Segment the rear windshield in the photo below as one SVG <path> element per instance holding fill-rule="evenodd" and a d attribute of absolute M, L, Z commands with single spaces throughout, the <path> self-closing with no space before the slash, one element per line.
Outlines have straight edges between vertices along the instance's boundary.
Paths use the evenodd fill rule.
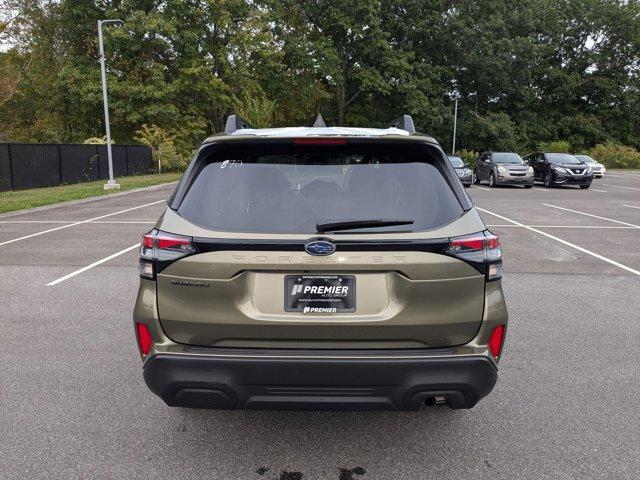
<path fill-rule="evenodd" d="M 378 219 L 413 220 L 413 224 L 349 230 L 344 233 L 365 233 L 428 230 L 447 224 L 463 214 L 462 206 L 447 181 L 424 147 L 412 146 L 351 145 L 347 146 L 299 146 L 264 144 L 239 147 L 221 146 L 202 164 L 177 211 L 181 216 L 195 224 L 212 230 L 254 233 L 316 233 L 317 223 Z"/>
<path fill-rule="evenodd" d="M 525 161 L 516 153 L 512 153 L 496 152 L 493 155 L 493 161 L 497 163 L 514 164 L 521 164 Z"/>
<path fill-rule="evenodd" d="M 450 156 L 448 157 L 451 163 L 454 168 L 460 168 L 465 166 L 465 164 L 461 158 L 460 157 Z"/>

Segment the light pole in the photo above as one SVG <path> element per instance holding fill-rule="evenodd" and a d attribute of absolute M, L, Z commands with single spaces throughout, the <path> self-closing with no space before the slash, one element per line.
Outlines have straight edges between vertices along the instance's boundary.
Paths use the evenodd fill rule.
<path fill-rule="evenodd" d="M 104 190 L 113 189 L 119 189 L 120 185 L 115 181 L 113 171 L 113 166 L 112 151 L 110 129 L 108 103 L 107 85 L 105 59 L 103 41 L 102 26 L 110 24 L 115 25 L 122 25 L 124 21 L 117 19 L 111 19 L 109 20 L 98 20 L 98 27 L 99 49 L 101 67 L 102 85 L 103 99 L 104 113 L 107 147 L 107 153 L 109 169 L 109 179 L 104 186 Z"/>
<path fill-rule="evenodd" d="M 457 123 L 457 119 L 458 101 L 459 97 L 457 96 L 455 97 L 454 112 L 454 119 L 453 134 L 452 151 L 452 155 L 455 155 L 456 147 L 456 139 Z"/>

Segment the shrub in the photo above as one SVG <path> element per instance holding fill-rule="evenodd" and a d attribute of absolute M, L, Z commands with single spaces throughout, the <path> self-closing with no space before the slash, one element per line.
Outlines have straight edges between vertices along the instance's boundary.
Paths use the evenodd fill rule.
<path fill-rule="evenodd" d="M 140 129 L 136 131 L 134 138 L 141 143 L 150 147 L 155 163 L 161 165 L 160 169 L 164 172 L 183 171 L 188 164 L 186 158 L 179 154 L 174 143 L 174 137 L 169 134 L 162 128 L 156 125 L 151 125 L 143 124 Z"/>
<path fill-rule="evenodd" d="M 107 143 L 106 140 L 106 136 L 102 137 L 91 137 L 87 139 L 83 142 L 84 144 L 97 145 L 104 145 Z M 112 138 L 112 140 L 112 145 L 114 142 Z"/>
<path fill-rule="evenodd" d="M 479 155 L 479 153 L 475 151 L 471 150 L 462 149 L 457 152 L 457 156 L 459 156 L 468 166 L 472 166 L 476 163 L 475 162 Z"/>
<path fill-rule="evenodd" d="M 610 142 L 603 144 L 599 144 L 588 152 L 592 158 L 603 164 L 608 168 L 640 168 L 640 153 L 635 148 L 621 145 Z"/>
<path fill-rule="evenodd" d="M 570 142 L 562 140 L 555 140 L 557 141 L 546 142 L 542 142 L 538 145 L 538 149 L 543 152 L 562 153 L 569 153 L 573 150 Z"/>

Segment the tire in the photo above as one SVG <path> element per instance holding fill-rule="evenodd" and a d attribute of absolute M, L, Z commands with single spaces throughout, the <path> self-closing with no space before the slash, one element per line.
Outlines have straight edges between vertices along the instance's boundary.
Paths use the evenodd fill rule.
<path fill-rule="evenodd" d="M 583 189 L 589 189 L 591 185 L 589 184 L 585 185 L 580 185 L 580 188 Z"/>
<path fill-rule="evenodd" d="M 473 184 L 477 185 L 480 184 L 480 180 L 478 176 L 476 171 L 474 169 L 473 174 Z"/>
<path fill-rule="evenodd" d="M 551 173 L 547 172 L 544 177 L 544 187 L 546 188 L 550 188 L 554 186 L 552 178 Z"/>
<path fill-rule="evenodd" d="M 495 176 L 493 172 L 491 172 L 489 178 L 489 186 L 490 188 L 494 188 L 496 187 Z"/>
<path fill-rule="evenodd" d="M 529 184 L 531 185 L 524 185 L 524 188 L 527 189 L 531 189 L 533 186 L 533 184 Z"/>
<path fill-rule="evenodd" d="M 469 188 L 471 187 L 471 183 L 466 183 L 468 184 L 463 184 L 464 188 Z"/>

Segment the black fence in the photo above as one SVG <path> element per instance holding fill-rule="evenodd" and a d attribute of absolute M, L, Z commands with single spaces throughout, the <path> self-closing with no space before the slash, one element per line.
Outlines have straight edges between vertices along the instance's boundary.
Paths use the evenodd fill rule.
<path fill-rule="evenodd" d="M 29 144 L 5 143 L 0 145 L 0 191 L 25 189 L 108 179 L 109 173 L 107 151 L 106 145 L 64 144 Z M 150 173 L 155 170 L 150 147 L 138 145 L 112 145 L 114 177 Z"/>

